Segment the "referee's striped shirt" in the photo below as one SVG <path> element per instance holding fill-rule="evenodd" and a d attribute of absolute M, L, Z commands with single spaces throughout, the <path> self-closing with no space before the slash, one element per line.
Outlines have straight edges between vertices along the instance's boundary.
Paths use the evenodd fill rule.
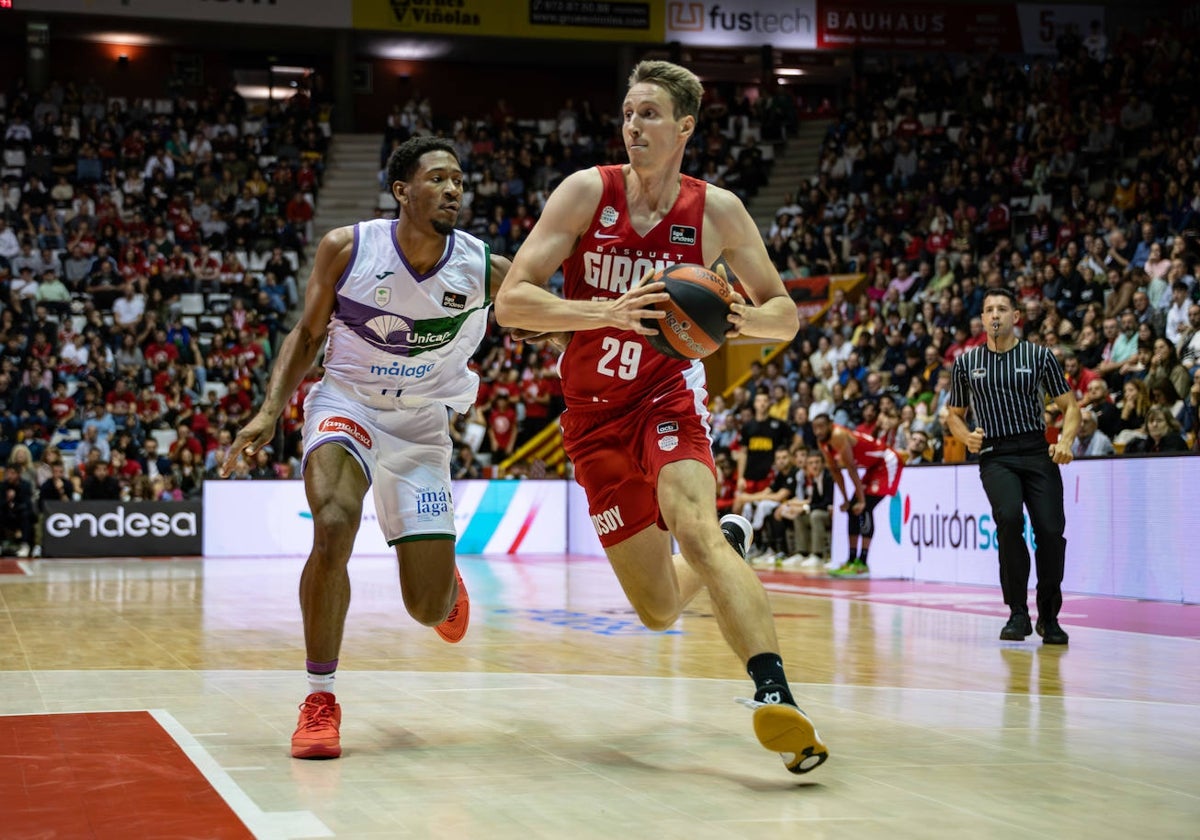
<path fill-rule="evenodd" d="M 1055 398 L 1070 390 L 1058 361 L 1046 347 L 1021 340 L 1013 348 L 1003 353 L 994 352 L 984 344 L 964 352 L 955 360 L 952 370 L 952 387 L 948 405 L 963 408 L 970 406 L 973 410 L 976 426 L 982 427 L 990 439 L 1045 431 L 1044 412 L 1046 397 Z"/>

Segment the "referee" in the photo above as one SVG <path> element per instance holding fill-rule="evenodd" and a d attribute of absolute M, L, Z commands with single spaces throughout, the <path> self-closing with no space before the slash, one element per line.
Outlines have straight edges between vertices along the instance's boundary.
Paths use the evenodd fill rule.
<path fill-rule="evenodd" d="M 1030 558 L 1024 535 L 1023 504 L 1028 510 L 1036 541 L 1038 632 L 1045 644 L 1066 645 L 1069 637 L 1056 620 L 1062 603 L 1061 587 L 1065 558 L 1063 486 L 1059 466 L 1072 460 L 1071 450 L 1080 422 L 1080 409 L 1057 361 L 1047 348 L 1018 339 L 1014 330 L 1017 314 L 1015 294 L 1005 288 L 991 288 L 984 295 L 982 318 L 987 330 L 987 342 L 960 355 L 953 364 L 948 426 L 954 437 L 980 458 L 980 476 L 996 522 L 1002 592 L 1011 614 L 999 637 L 1003 640 L 1024 640 L 1032 631 L 1027 603 Z M 1043 414 L 1048 394 L 1065 417 L 1058 442 L 1047 449 Z M 977 428 L 969 432 L 965 420 L 968 405 L 972 405 Z"/>

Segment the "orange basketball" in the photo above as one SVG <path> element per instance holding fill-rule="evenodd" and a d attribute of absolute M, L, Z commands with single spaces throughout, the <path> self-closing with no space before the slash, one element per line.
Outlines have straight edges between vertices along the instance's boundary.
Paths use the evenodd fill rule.
<path fill-rule="evenodd" d="M 667 313 L 665 318 L 657 321 L 643 320 L 644 324 L 660 330 L 657 335 L 646 336 L 647 341 L 659 352 L 676 359 L 698 359 L 712 354 L 724 343 L 726 331 L 732 326 L 727 319 L 733 299 L 733 290 L 730 284 L 718 274 L 701 265 L 693 264 L 675 264 L 655 273 L 648 282 L 664 282 L 670 298 L 655 307 Z"/>

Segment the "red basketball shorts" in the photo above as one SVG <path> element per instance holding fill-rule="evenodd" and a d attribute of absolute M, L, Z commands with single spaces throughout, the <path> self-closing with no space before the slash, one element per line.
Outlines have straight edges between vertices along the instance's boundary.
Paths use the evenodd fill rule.
<path fill-rule="evenodd" d="M 760 492 L 769 488 L 773 479 L 773 474 L 769 473 L 766 477 L 759 479 L 747 479 L 743 488 L 743 492 L 747 494 L 751 494 Z"/>
<path fill-rule="evenodd" d="M 573 461 L 576 480 L 584 489 L 589 501 L 589 511 L 602 546 L 609 547 L 633 536 L 652 524 L 666 530 L 657 501 L 656 487 L 659 472 L 666 464 L 686 460 L 702 462 L 716 476 L 712 453 L 704 389 L 686 389 L 622 410 L 569 410 L 562 415 L 561 424 L 565 451 Z"/>
<path fill-rule="evenodd" d="M 903 467 L 903 461 L 895 451 L 889 449 L 885 451 L 882 459 L 871 464 L 863 474 L 862 481 L 865 493 L 872 496 L 894 496 L 898 491 L 900 478 Z"/>

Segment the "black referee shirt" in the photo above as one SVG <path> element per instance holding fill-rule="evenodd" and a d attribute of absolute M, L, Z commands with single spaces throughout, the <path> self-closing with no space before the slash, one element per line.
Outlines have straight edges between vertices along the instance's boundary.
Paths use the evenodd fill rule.
<path fill-rule="evenodd" d="M 1043 346 L 1021 340 L 1011 349 L 1003 354 L 992 351 L 984 344 L 966 351 L 955 360 L 952 371 L 952 389 L 948 405 L 956 407 L 972 407 L 977 427 L 982 427 L 989 438 L 1007 437 L 1045 431 L 1044 410 L 1047 397 L 1055 398 L 1067 392 L 1069 388 L 1057 359 Z"/>

